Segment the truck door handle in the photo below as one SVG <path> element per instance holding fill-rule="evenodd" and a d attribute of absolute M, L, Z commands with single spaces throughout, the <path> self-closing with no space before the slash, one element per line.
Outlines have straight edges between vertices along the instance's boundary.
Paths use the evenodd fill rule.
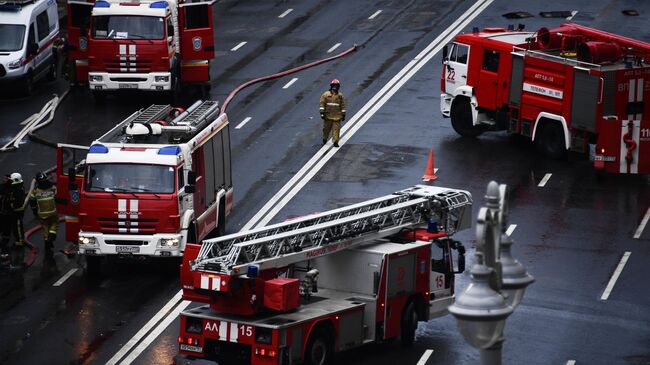
<path fill-rule="evenodd" d="M 465 75 L 461 75 L 462 78 L 466 79 L 468 77 Z"/>

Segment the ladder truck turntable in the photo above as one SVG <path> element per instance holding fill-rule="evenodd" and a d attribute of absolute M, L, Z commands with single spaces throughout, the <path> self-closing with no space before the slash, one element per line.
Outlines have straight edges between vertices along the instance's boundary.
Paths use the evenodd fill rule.
<path fill-rule="evenodd" d="M 444 117 L 450 117 L 452 126 L 458 134 L 473 137 L 490 130 L 502 130 L 530 138 L 540 151 L 553 158 L 564 158 L 568 151 L 589 154 L 597 170 L 614 173 L 639 174 L 650 174 L 650 103 L 645 101 L 650 97 L 650 44 L 577 24 L 564 24 L 554 29 L 542 28 L 536 32 L 525 31 L 522 24 L 518 29 L 488 28 L 458 35 L 451 44 L 443 48 L 443 67 L 440 84 L 441 92 L 440 108 Z"/>
<path fill-rule="evenodd" d="M 99 265 L 100 258 L 107 256 L 122 256 L 181 257 L 188 241 L 193 242 L 225 232 L 225 219 L 232 209 L 233 193 L 230 160 L 230 141 L 227 114 L 220 114 L 218 102 L 198 100 L 186 110 L 168 105 L 153 105 L 132 114 L 87 147 L 59 144 L 57 156 L 57 197 L 59 213 L 66 216 L 66 239 L 79 242 L 79 253 L 87 256 L 89 268 Z"/>
<path fill-rule="evenodd" d="M 219 362 L 256 365 L 305 363 L 324 364 L 337 352 L 357 347 L 364 344 L 398 338 L 406 345 L 412 344 L 417 323 L 445 315 L 448 307 L 454 300 L 454 274 L 464 271 L 464 246 L 450 237 L 455 233 L 471 226 L 472 199 L 469 191 L 419 185 L 389 195 L 333 210 L 251 230 L 206 240 L 201 245 L 188 243 L 181 267 L 182 299 L 203 303 L 182 312 L 180 316 L 179 352 L 182 357 L 207 359 Z M 456 251 L 458 270 L 454 271 L 452 251 Z"/>

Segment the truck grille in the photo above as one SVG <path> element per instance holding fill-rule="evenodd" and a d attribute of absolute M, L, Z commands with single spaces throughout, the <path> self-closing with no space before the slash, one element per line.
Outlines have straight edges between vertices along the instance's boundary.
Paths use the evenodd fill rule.
<path fill-rule="evenodd" d="M 107 72 L 123 72 L 142 73 L 151 71 L 152 64 L 152 60 L 139 59 L 133 60 L 121 60 L 118 58 L 114 58 L 105 60 L 105 66 Z"/>
<path fill-rule="evenodd" d="M 155 234 L 158 224 L 158 219 L 133 219 L 129 218 L 125 219 L 113 218 L 98 218 L 101 233 L 139 234 Z M 125 232 L 119 232 L 121 228 Z"/>
<path fill-rule="evenodd" d="M 105 243 L 109 245 L 121 245 L 138 246 L 142 246 L 147 244 L 147 241 L 137 241 L 117 240 L 106 240 Z"/>

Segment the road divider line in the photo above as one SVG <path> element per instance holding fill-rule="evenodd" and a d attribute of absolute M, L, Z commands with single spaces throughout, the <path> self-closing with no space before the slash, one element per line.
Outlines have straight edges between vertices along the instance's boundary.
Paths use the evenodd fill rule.
<path fill-rule="evenodd" d="M 242 47 L 246 44 L 248 43 L 245 41 L 243 41 L 241 42 L 231 49 L 232 52 L 236 51 Z"/>
<path fill-rule="evenodd" d="M 573 10 L 572 12 L 571 10 L 571 14 L 570 16 L 565 19 L 567 20 L 572 20 L 574 17 L 578 12 L 577 10 Z"/>
<path fill-rule="evenodd" d="M 546 184 L 550 179 L 552 175 L 551 173 L 548 173 L 542 178 L 543 179 L 539 182 L 538 187 L 544 187 Z"/>
<path fill-rule="evenodd" d="M 53 286 L 60 286 L 70 277 L 77 271 L 78 271 L 78 268 L 71 268 L 66 274 L 53 284 Z"/>
<path fill-rule="evenodd" d="M 576 363 L 576 361 L 574 360 L 568 360 L 565 365 L 575 365 Z"/>
<path fill-rule="evenodd" d="M 339 145 L 343 145 L 410 79 L 465 27 L 488 6 L 494 1 L 492 0 L 484 0 L 476 2 L 460 17 L 427 46 L 391 79 L 342 127 Z M 333 156 L 340 149 L 332 148 L 329 144 L 322 147 L 256 214 L 241 230 L 247 230 L 255 227 L 260 227 L 268 223 L 297 193 Z"/>
<path fill-rule="evenodd" d="M 236 126 L 235 129 L 240 129 L 253 118 L 249 117 L 246 117 L 243 121 Z"/>
<path fill-rule="evenodd" d="M 283 89 L 286 89 L 293 85 L 298 79 L 299 78 L 293 78 L 293 79 L 288 82 L 288 83 L 283 86 Z"/>
<path fill-rule="evenodd" d="M 290 8 L 288 9 L 280 15 L 279 14 L 278 18 L 283 18 L 287 15 L 293 11 L 293 8 Z"/>
<path fill-rule="evenodd" d="M 376 12 L 371 15 L 368 19 L 371 20 L 378 16 L 382 11 L 383 10 L 377 10 Z"/>
<path fill-rule="evenodd" d="M 170 301 L 165 304 L 131 339 L 105 364 L 108 365 L 114 365 L 119 363 L 121 359 L 125 357 L 136 345 L 156 327 L 162 322 L 174 308 L 182 302 L 182 292 L 180 289 Z"/>
<path fill-rule="evenodd" d="M 464 28 L 495 0 L 478 0 L 463 14 L 411 61 L 396 75 L 342 128 L 345 135 L 345 140 L 349 139 L 380 107 L 420 69 Z M 256 224 L 264 224 L 274 217 L 285 204 L 311 179 L 338 149 L 326 145 L 320 149 L 302 169 L 290 179 L 248 223 L 242 227 L 241 231 L 248 230 Z M 178 315 L 173 309 L 182 303 L 182 293 L 180 289 L 173 298 L 139 331 L 115 354 L 107 364 L 112 365 L 116 364 L 129 353 L 129 358 L 135 359 L 147 348 L 140 346 L 133 348 L 140 343 L 151 343 L 157 338 L 157 333 L 161 333 Z M 282 199 L 281 207 L 273 207 Z M 131 362 L 124 361 L 120 365 L 127 365 Z M 302 179 L 300 187 L 294 185 Z M 324 152 L 327 152 L 326 159 L 322 159 Z"/>
<path fill-rule="evenodd" d="M 613 289 L 615 284 L 618 279 L 628 260 L 631 254 L 631 251 L 626 251 L 621 259 L 610 280 L 606 288 L 601 297 L 601 300 L 607 300 Z"/>
<path fill-rule="evenodd" d="M 425 365 L 431 355 L 432 355 L 433 351 L 432 349 L 427 349 L 422 356 L 416 365 Z"/>
<path fill-rule="evenodd" d="M 337 43 L 331 47 L 327 52 L 327 53 L 331 53 L 332 52 L 336 49 L 341 45 L 341 43 Z"/>
<path fill-rule="evenodd" d="M 650 207 L 649 207 L 645 215 L 636 230 L 634 236 L 635 239 L 639 239 L 644 231 L 645 227 L 650 219 Z"/>
<path fill-rule="evenodd" d="M 506 233 L 508 236 L 512 236 L 513 233 L 517 226 L 516 224 L 512 224 L 507 228 Z"/>

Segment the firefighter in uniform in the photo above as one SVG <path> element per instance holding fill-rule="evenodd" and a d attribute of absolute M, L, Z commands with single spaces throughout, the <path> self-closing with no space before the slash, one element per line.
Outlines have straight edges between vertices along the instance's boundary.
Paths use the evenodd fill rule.
<path fill-rule="evenodd" d="M 29 199 L 30 206 L 34 214 L 38 219 L 42 227 L 44 236 L 45 246 L 45 256 L 52 256 L 53 252 L 53 245 L 56 238 L 58 223 L 58 218 L 56 210 L 55 198 L 56 194 L 56 187 L 47 177 L 43 172 L 39 172 L 36 176 L 36 186 L 31 193 Z"/>
<path fill-rule="evenodd" d="M 23 224 L 24 208 L 26 193 L 23 184 L 21 173 L 14 172 L 9 177 L 9 186 L 6 197 L 7 201 L 6 202 L 9 212 L 9 223 L 11 232 L 15 240 L 14 249 L 13 266 L 24 266 L 24 228 Z"/>
<path fill-rule="evenodd" d="M 323 144 L 325 144 L 329 138 L 330 132 L 332 133 L 333 146 L 338 147 L 341 124 L 345 119 L 346 111 L 345 97 L 339 92 L 340 86 L 340 81 L 334 78 L 330 83 L 330 89 L 321 95 L 319 104 L 320 116 L 324 121 L 323 130 Z"/>
<path fill-rule="evenodd" d="M 4 175 L 0 184 L 0 266 L 4 266 L 8 267 L 10 264 L 10 250 L 9 241 L 11 233 L 11 216 L 8 204 L 8 199 L 10 184 L 9 175 Z"/>

